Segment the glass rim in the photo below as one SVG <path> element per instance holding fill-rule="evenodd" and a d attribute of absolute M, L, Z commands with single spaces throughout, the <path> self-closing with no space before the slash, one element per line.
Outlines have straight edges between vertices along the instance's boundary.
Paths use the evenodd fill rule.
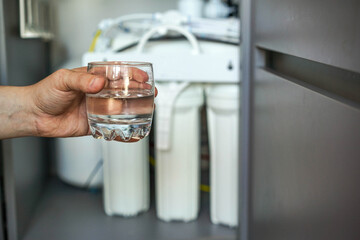
<path fill-rule="evenodd" d="M 148 62 L 132 61 L 96 61 L 92 62 L 90 62 L 89 61 L 88 66 L 152 66 L 152 63 Z"/>

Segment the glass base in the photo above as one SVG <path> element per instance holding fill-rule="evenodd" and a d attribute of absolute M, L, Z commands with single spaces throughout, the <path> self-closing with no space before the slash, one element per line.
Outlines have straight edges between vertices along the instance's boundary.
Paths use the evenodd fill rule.
<path fill-rule="evenodd" d="M 117 140 L 127 142 L 134 142 L 144 138 L 149 135 L 151 127 L 151 121 L 142 123 L 130 124 L 116 124 L 102 123 L 90 121 L 89 122 L 90 129 L 93 137 L 97 139 L 101 139 L 102 138 L 108 141 Z"/>

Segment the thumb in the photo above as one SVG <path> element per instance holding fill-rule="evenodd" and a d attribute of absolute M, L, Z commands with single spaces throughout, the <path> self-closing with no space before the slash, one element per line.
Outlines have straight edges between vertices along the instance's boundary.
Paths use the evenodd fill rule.
<path fill-rule="evenodd" d="M 84 93 L 96 93 L 102 90 L 105 84 L 105 79 L 103 76 L 90 74 L 85 72 L 79 72 L 71 70 L 65 69 L 61 69 L 55 72 L 58 83 L 56 87 L 60 90 L 65 91 L 80 91 Z"/>

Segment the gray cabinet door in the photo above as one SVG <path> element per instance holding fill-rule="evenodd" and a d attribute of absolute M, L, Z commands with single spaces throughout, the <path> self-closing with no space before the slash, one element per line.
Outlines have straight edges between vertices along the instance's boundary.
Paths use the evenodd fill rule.
<path fill-rule="evenodd" d="M 251 170 L 251 197 L 252 205 L 250 209 L 252 218 L 250 235 L 253 240 L 272 239 L 360 239 L 360 187 L 360 110 L 315 91 L 292 82 L 261 69 L 257 69 L 255 75 L 254 113 Z"/>
<path fill-rule="evenodd" d="M 254 0 L 253 10 L 255 15 L 254 18 L 254 30 L 256 46 L 327 64 L 352 71 L 360 71 L 360 52 L 359 48 L 360 40 L 360 1 L 356 0 L 319 0 L 315 1 L 311 0 Z"/>
<path fill-rule="evenodd" d="M 318 1 L 304 0 L 242 0 L 242 117 L 242 184 L 242 206 L 240 235 L 242 240 L 303 239 L 360 239 L 360 62 L 360 2 L 356 0 L 322 0 Z"/>

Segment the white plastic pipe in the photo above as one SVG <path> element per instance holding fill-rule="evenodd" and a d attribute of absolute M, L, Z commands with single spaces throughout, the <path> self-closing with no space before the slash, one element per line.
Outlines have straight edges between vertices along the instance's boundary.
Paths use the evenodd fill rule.
<path fill-rule="evenodd" d="M 169 25 L 164 25 L 153 28 L 146 33 L 144 35 L 141 39 L 137 47 L 137 51 L 138 53 L 142 53 L 144 49 L 145 45 L 150 39 L 152 36 L 156 34 L 165 35 L 169 30 L 178 32 L 185 36 L 192 46 L 193 49 L 192 52 L 193 55 L 198 55 L 200 52 L 200 47 L 198 42 L 194 35 L 184 28 L 179 26 Z"/>

